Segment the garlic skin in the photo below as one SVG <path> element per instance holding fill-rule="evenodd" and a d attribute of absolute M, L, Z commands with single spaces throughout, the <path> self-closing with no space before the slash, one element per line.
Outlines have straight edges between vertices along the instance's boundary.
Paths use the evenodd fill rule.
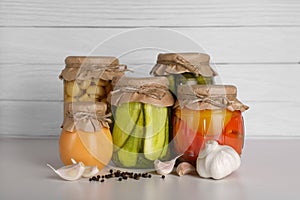
<path fill-rule="evenodd" d="M 205 147 L 200 153 L 198 156 L 196 164 L 196 169 L 199 175 L 204 178 L 222 179 L 230 174 L 234 171 L 238 169 L 241 163 L 241 161 L 240 157 L 236 151 L 231 147 L 226 145 L 220 145 L 215 141 L 206 141 Z"/>
<path fill-rule="evenodd" d="M 182 176 L 196 171 L 195 167 L 189 163 L 187 162 L 183 162 L 181 163 L 177 166 L 176 171 L 179 176 Z"/>
<path fill-rule="evenodd" d="M 99 172 L 99 170 L 97 166 L 85 166 L 83 163 L 84 171 L 82 175 L 82 177 L 87 178 L 89 178 L 95 175 Z M 74 160 L 76 159 L 71 158 L 72 163 L 74 164 L 78 163 Z"/>
<path fill-rule="evenodd" d="M 177 156 L 173 159 L 172 160 L 163 162 L 157 159 L 154 162 L 154 166 L 157 173 L 161 175 L 166 175 L 172 172 L 176 161 L 182 154 L 178 156 Z"/>
<path fill-rule="evenodd" d="M 84 172 L 85 168 L 82 162 L 77 163 L 72 165 L 69 165 L 62 167 L 58 169 L 54 169 L 50 164 L 47 164 L 48 167 L 52 169 L 55 173 L 63 179 L 66 180 L 72 181 L 80 179 Z"/>

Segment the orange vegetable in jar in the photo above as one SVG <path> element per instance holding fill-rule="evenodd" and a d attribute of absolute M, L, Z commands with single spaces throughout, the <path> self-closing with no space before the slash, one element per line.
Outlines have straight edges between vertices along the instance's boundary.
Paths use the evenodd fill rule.
<path fill-rule="evenodd" d="M 95 104 L 86 102 L 84 103 L 77 103 L 69 104 L 67 114 L 63 124 L 63 129 L 61 134 L 59 143 L 60 157 L 63 163 L 66 165 L 72 164 L 71 159 L 72 158 L 78 162 L 82 162 L 86 165 L 91 166 L 97 166 L 99 170 L 103 169 L 110 161 L 112 156 L 113 149 L 112 138 L 108 124 L 110 120 L 106 118 L 105 114 L 106 110 L 106 104 L 100 102 Z"/>
<path fill-rule="evenodd" d="M 208 140 L 216 140 L 221 144 L 228 145 L 235 149 L 241 155 L 244 141 L 244 129 L 243 120 L 241 112 L 249 108 L 236 99 L 236 88 L 233 86 L 225 86 L 215 85 L 207 86 L 195 85 L 193 86 L 179 86 L 178 95 L 178 100 L 176 108 L 174 112 L 173 121 L 173 137 L 176 151 L 183 154 L 180 160 L 188 161 L 192 163 L 195 162 L 204 143 Z"/>

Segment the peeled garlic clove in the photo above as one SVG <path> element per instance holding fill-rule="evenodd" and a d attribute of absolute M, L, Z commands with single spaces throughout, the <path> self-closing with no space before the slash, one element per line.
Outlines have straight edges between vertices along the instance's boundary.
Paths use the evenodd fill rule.
<path fill-rule="evenodd" d="M 99 172 L 99 170 L 97 166 L 84 166 L 84 171 L 82 175 L 82 177 L 88 178 L 93 176 Z M 76 159 L 71 158 L 72 163 L 74 164 L 78 163 L 74 160 Z"/>
<path fill-rule="evenodd" d="M 85 80 L 83 81 L 79 84 L 79 87 L 84 90 L 88 88 L 90 86 L 91 82 L 91 80 Z"/>
<path fill-rule="evenodd" d="M 73 81 L 69 82 L 67 82 L 66 91 L 69 96 L 74 96 L 72 97 L 76 96 L 80 96 L 81 92 L 81 91 L 77 83 Z"/>
<path fill-rule="evenodd" d="M 177 166 L 176 171 L 179 176 L 183 176 L 183 175 L 191 173 L 196 171 L 195 167 L 189 163 L 187 162 L 183 162 L 181 163 Z"/>
<path fill-rule="evenodd" d="M 82 162 L 77 163 L 72 165 L 69 165 L 62 167 L 58 169 L 57 170 L 53 168 L 50 164 L 47 164 L 48 167 L 52 169 L 55 173 L 63 179 L 66 180 L 72 181 L 77 180 L 83 175 L 85 168 Z"/>
<path fill-rule="evenodd" d="M 180 155 L 178 156 L 173 159 L 172 160 L 163 162 L 157 159 L 154 161 L 154 165 L 155 169 L 158 174 L 165 175 L 171 173 L 174 167 L 176 160 L 182 155 Z"/>

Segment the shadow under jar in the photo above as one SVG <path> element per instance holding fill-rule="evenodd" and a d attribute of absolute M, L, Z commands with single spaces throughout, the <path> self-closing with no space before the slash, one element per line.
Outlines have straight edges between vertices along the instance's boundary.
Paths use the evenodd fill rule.
<path fill-rule="evenodd" d="M 199 153 L 206 141 L 211 140 L 216 140 L 219 144 L 231 146 L 239 154 L 241 154 L 244 142 L 244 126 L 242 112 L 248 109 L 248 107 L 240 102 L 236 97 L 237 93 L 237 90 L 235 86 L 223 85 L 209 85 L 205 86 L 199 85 L 195 85 L 191 86 L 178 86 L 178 100 L 176 103 L 173 118 L 173 137 L 175 148 L 177 152 L 184 155 L 179 160 L 191 162 L 194 165 Z"/>
<path fill-rule="evenodd" d="M 92 56 L 88 57 L 84 56 L 70 56 L 65 59 L 65 69 L 63 69 L 59 77 L 64 80 L 64 100 L 65 104 L 67 103 L 80 102 L 102 102 L 107 104 L 108 106 L 107 112 L 111 112 L 107 100 L 107 96 L 113 88 L 112 79 L 120 77 L 124 75 L 127 69 L 125 65 L 120 65 L 118 59 L 114 57 L 110 57 Z M 64 107 L 64 117 L 66 112 L 66 105 Z"/>
<path fill-rule="evenodd" d="M 194 85 L 198 84 L 203 85 L 207 85 L 214 84 L 214 78 L 217 74 L 211 67 L 209 63 L 210 59 L 209 55 L 202 53 L 166 53 L 164 54 L 159 54 L 157 60 L 156 64 L 151 71 L 150 74 L 156 76 L 166 76 L 169 80 L 169 87 L 171 91 L 174 95 L 177 95 L 177 87 L 180 85 Z"/>

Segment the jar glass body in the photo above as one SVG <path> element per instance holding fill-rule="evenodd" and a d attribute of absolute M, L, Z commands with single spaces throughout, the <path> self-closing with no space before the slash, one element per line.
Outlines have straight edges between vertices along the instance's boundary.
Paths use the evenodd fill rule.
<path fill-rule="evenodd" d="M 231 146 L 233 148 L 241 155 L 244 142 L 244 126 L 243 119 L 242 115 L 240 111 L 230 111 L 226 109 L 210 110 L 192 110 L 185 108 L 181 109 L 177 108 L 174 113 L 173 120 L 173 138 L 176 151 L 183 154 L 180 160 L 187 161 L 193 163 L 195 162 L 202 147 L 204 143 L 208 140 L 216 140 L 219 144 Z"/>
<path fill-rule="evenodd" d="M 88 166 L 97 166 L 99 170 L 103 169 L 110 161 L 112 156 L 113 148 L 112 139 L 111 134 L 108 128 L 103 128 L 99 131 L 90 133 L 91 132 L 78 131 L 76 130 L 72 132 L 67 131 L 63 129 L 60 136 L 59 147 L 60 157 L 62 161 L 65 165 L 72 165 L 71 158 L 78 162 L 82 162 Z"/>
<path fill-rule="evenodd" d="M 198 76 L 192 73 L 184 73 L 182 74 L 171 74 L 167 76 L 167 77 L 169 81 L 169 87 L 172 93 L 176 95 L 177 95 L 177 86 L 180 85 L 197 85 L 195 84 L 202 85 L 209 85 L 214 84 L 214 77 L 205 77 L 200 75 Z"/>
<path fill-rule="evenodd" d="M 170 153 L 169 150 L 169 131 L 170 109 L 166 107 L 158 107 L 150 104 L 146 104 L 138 102 L 131 102 L 127 103 L 124 103 L 113 109 L 114 111 L 115 120 L 112 134 L 113 134 L 114 151 L 113 156 L 113 161 L 117 167 L 149 169 L 153 167 L 154 160 L 159 159 L 161 160 L 168 159 Z"/>
<path fill-rule="evenodd" d="M 110 92 L 112 89 L 112 84 L 110 80 L 94 79 L 90 79 L 86 80 L 76 80 L 70 81 L 64 80 L 64 102 L 66 103 L 79 102 L 102 102 L 107 103 L 108 106 L 110 105 L 107 102 L 107 96 Z M 109 108 L 108 108 L 108 112 L 109 112 Z M 64 114 L 66 113 L 65 111 Z"/>

